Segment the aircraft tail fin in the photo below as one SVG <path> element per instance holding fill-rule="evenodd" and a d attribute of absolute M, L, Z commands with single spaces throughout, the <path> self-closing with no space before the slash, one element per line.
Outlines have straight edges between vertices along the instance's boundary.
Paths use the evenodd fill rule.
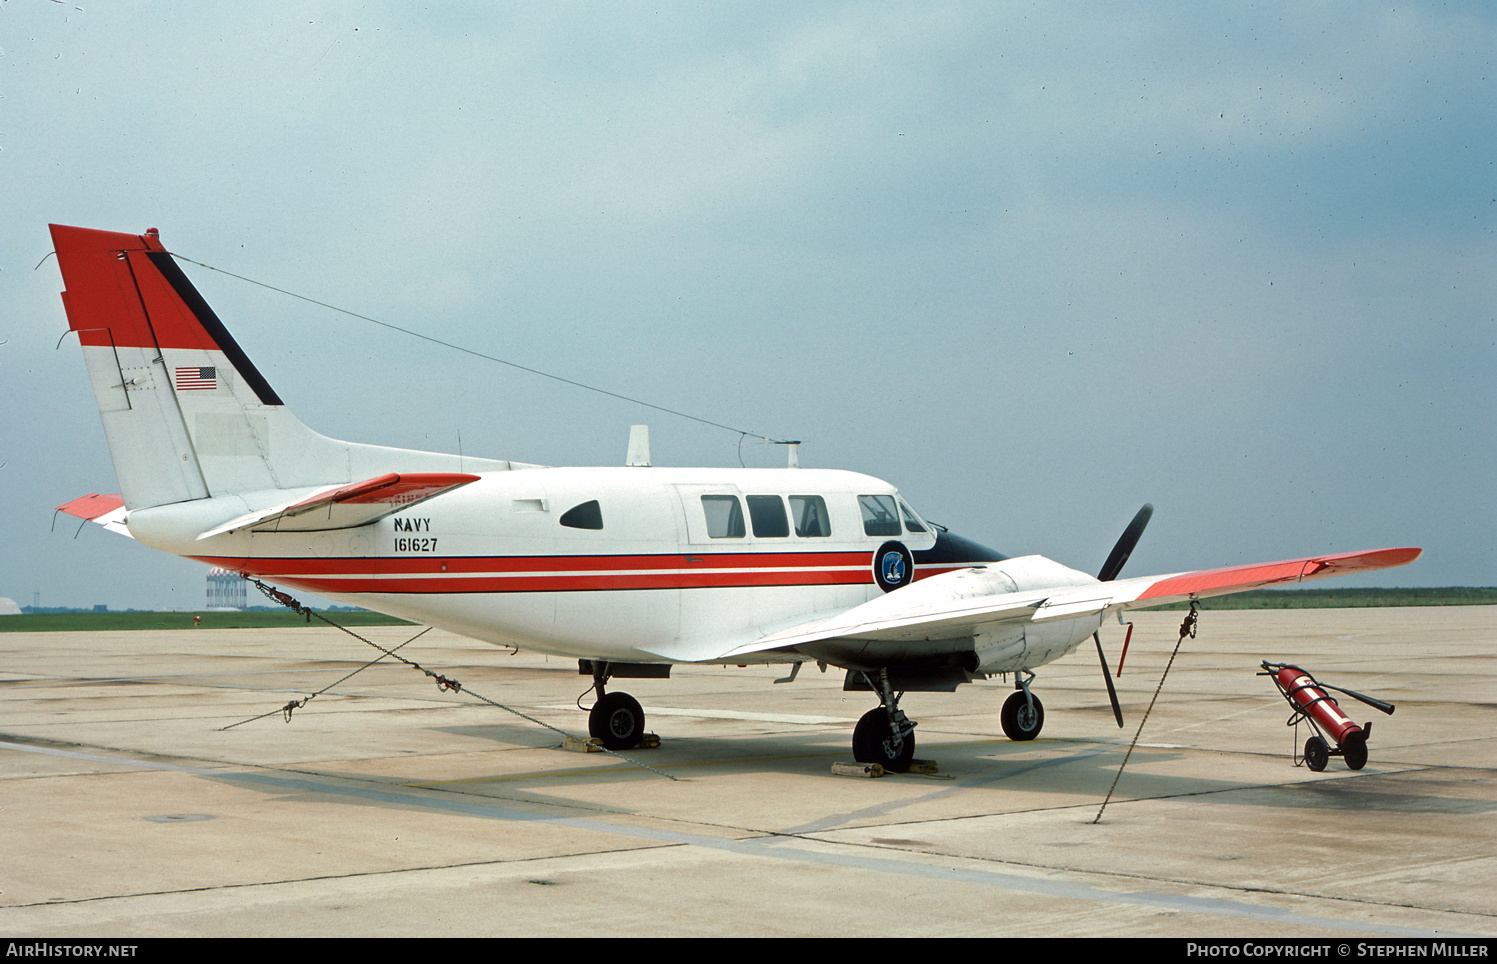
<path fill-rule="evenodd" d="M 288 410 L 161 243 L 155 229 L 136 235 L 54 225 L 50 227 L 66 290 L 62 295 L 70 326 L 79 337 L 127 510 L 253 491 L 345 484 L 391 472 L 450 472 L 499 470 L 514 467 L 511 463 L 340 442 L 312 432 Z"/>

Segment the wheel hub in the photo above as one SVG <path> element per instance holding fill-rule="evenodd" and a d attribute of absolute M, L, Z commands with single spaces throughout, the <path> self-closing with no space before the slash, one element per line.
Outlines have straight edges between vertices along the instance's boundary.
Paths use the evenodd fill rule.
<path fill-rule="evenodd" d="M 623 739 L 632 733 L 634 726 L 633 714 L 624 708 L 619 708 L 612 713 L 609 720 L 609 728 L 614 736 Z"/>

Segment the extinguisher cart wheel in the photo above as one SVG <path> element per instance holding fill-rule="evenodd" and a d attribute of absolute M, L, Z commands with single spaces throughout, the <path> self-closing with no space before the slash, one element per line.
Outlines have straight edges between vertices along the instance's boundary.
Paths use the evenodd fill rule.
<path fill-rule="evenodd" d="M 1347 767 L 1352 770 L 1361 770 L 1368 761 L 1367 734 L 1366 729 L 1362 729 L 1349 735 L 1341 746 L 1342 757 Z"/>
<path fill-rule="evenodd" d="M 1324 770 L 1329 760 L 1329 748 L 1324 739 L 1319 736 L 1312 736 L 1307 741 L 1304 747 L 1304 763 L 1312 772 L 1320 772 Z"/>

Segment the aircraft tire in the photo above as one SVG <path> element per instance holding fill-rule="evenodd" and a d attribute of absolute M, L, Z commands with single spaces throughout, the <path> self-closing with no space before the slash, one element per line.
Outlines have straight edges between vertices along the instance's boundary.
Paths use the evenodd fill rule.
<path fill-rule="evenodd" d="M 629 694 L 621 692 L 611 692 L 600 698 L 594 705 L 589 714 L 589 732 L 592 737 L 598 738 L 608 750 L 627 750 L 638 746 L 645 731 L 645 718 L 641 705 Z"/>
<path fill-rule="evenodd" d="M 1304 748 L 1304 763 L 1313 772 L 1320 772 L 1324 770 L 1328 762 L 1329 756 L 1329 749 L 1325 741 L 1320 736 L 1312 736 L 1307 741 Z"/>
<path fill-rule="evenodd" d="M 1041 731 L 1044 721 L 1044 712 L 1042 704 L 1038 697 L 1031 696 L 1034 710 L 1031 712 L 1024 692 L 1018 690 L 1005 701 L 1000 717 L 1002 727 L 1006 736 L 1013 741 L 1026 741 L 1035 739 Z"/>
<path fill-rule="evenodd" d="M 855 760 L 860 763 L 878 763 L 888 772 L 902 773 L 908 770 L 914 754 L 915 742 L 913 733 L 906 735 L 897 753 L 892 752 L 891 742 L 892 732 L 887 713 L 881 705 L 864 714 L 857 723 L 853 737 L 853 748 Z"/>

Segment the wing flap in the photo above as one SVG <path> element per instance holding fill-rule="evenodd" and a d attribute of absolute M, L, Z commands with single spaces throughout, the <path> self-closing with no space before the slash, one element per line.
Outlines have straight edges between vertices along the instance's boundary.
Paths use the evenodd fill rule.
<path fill-rule="evenodd" d="M 1098 594 L 1093 588 L 1079 593 L 1072 591 L 1046 599 L 1044 603 L 1038 607 L 1033 617 L 1035 621 L 1074 617 L 1104 612 L 1114 602 L 1113 593 Z"/>
<path fill-rule="evenodd" d="M 231 532 L 249 529 L 256 531 L 314 531 L 357 527 L 369 524 L 396 512 L 479 479 L 477 475 L 458 473 L 389 473 L 365 481 L 322 489 L 302 498 L 238 517 L 199 535 L 200 540 Z"/>

